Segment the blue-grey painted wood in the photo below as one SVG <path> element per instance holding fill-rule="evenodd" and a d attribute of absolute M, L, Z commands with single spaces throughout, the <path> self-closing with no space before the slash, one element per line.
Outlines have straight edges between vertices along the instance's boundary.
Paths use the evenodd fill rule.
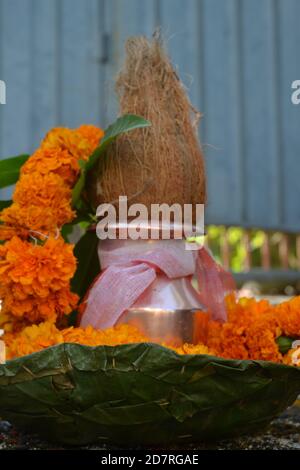
<path fill-rule="evenodd" d="M 31 111 L 32 115 L 31 122 L 30 150 L 38 147 L 39 143 L 47 131 L 59 123 L 60 96 L 58 92 L 58 67 L 56 54 L 59 49 L 59 37 L 57 33 L 58 26 L 57 22 L 58 10 L 56 1 L 32 0 L 31 51 L 31 55 L 30 60 L 32 69 L 31 74 L 32 83 L 30 88 L 31 96 Z"/>
<path fill-rule="evenodd" d="M 158 9 L 159 20 L 172 61 L 180 77 L 189 93 L 192 102 L 199 104 L 201 100 L 200 96 L 201 90 L 201 54 L 198 52 L 201 47 L 201 34 L 199 22 L 200 20 L 202 1 L 196 0 L 190 0 L 188 8 L 185 2 L 178 0 L 165 0 L 159 3 L 159 11 Z M 176 12 L 176 14 L 170 14 L 170 12 Z"/>
<path fill-rule="evenodd" d="M 300 107 L 291 103 L 291 82 L 300 78 L 300 63 L 298 59 L 300 0 L 23 0 L 0 0 L 0 78 L 7 82 L 7 105 L 0 105 L 0 157 L 34 150 L 49 127 L 60 125 L 76 126 L 86 121 L 106 126 L 119 111 L 114 91 L 114 79 L 124 58 L 124 43 L 129 35 L 144 34 L 150 36 L 156 27 L 161 25 L 173 61 L 188 90 L 193 103 L 203 114 L 199 131 L 206 157 L 209 194 L 206 222 L 220 224 L 234 224 L 296 231 L 300 229 L 300 206 L 298 202 L 300 133 L 299 129 Z M 8 196 L 9 191 L 1 191 L 0 197 Z"/>
<path fill-rule="evenodd" d="M 2 64 L 1 77 L 7 84 L 7 90 L 6 104 L 2 106 L 2 122 L 1 149 L 4 155 L 15 154 L 30 148 L 31 140 L 31 107 L 32 73 L 31 61 L 32 29 L 32 0 L 25 2 L 21 0 L 2 0 L 2 12 L 3 16 L 2 21 Z M 14 9 L 11 7 L 14 3 Z"/>
<path fill-rule="evenodd" d="M 282 203 L 282 225 L 294 228 L 299 231 L 300 225 L 300 206 L 299 202 L 300 174 L 300 105 L 293 105 L 291 102 L 291 83 L 295 80 L 300 78 L 300 62 L 299 58 L 300 28 L 299 22 L 300 16 L 300 2 L 296 0 L 287 0 L 278 2 L 277 16 L 279 23 L 278 27 L 279 31 L 278 42 L 278 68 L 279 82 L 278 99 L 280 103 L 280 113 L 278 116 L 279 121 L 281 142 L 280 153 L 282 157 L 280 172 L 282 189 L 281 193 Z"/>
<path fill-rule="evenodd" d="M 251 0 L 253 1 L 243 0 L 240 2 L 241 12 L 240 24 L 241 30 L 241 59 L 242 103 L 243 145 L 240 159 L 244 162 L 242 179 L 243 183 L 243 219 L 250 224 L 256 224 L 267 228 L 281 225 L 281 201 L 280 154 L 278 138 L 279 134 L 278 110 L 278 73 L 276 60 L 277 46 L 276 27 L 277 29 L 273 0 Z"/>
<path fill-rule="evenodd" d="M 77 0 L 65 0 L 60 3 L 60 19 L 61 53 L 60 68 L 61 80 L 60 84 L 61 114 L 61 124 L 74 127 L 86 122 L 99 123 L 101 114 L 101 104 L 102 100 L 101 93 L 101 81 L 100 77 L 101 63 L 101 44 L 100 39 L 97 33 L 100 32 L 101 4 L 92 0 L 87 1 Z"/>
<path fill-rule="evenodd" d="M 212 223 L 223 223 L 225 218 L 230 218 L 232 224 L 237 224 L 241 221 L 242 211 L 242 204 L 241 155 L 242 149 L 241 142 L 240 75 L 239 31 L 237 2 L 233 0 L 222 2 L 215 0 L 205 0 L 203 7 L 203 21 L 205 48 L 201 53 L 203 53 L 204 93 L 205 98 L 203 109 L 205 123 L 206 157 L 208 178 L 208 200 L 206 221 Z"/>
<path fill-rule="evenodd" d="M 114 81 L 123 61 L 125 49 L 125 42 L 129 36 L 140 35 L 151 36 L 156 26 L 157 0 L 146 0 L 148 1 L 134 0 L 127 1 L 121 0 L 105 0 L 105 12 L 106 30 L 110 36 L 110 47 L 111 59 L 107 65 L 105 79 L 105 87 L 107 100 L 106 111 L 106 123 L 112 120 L 118 113 L 118 104 L 117 97 L 115 93 L 115 83 Z"/>
<path fill-rule="evenodd" d="M 12 2 L 9 0 L 2 0 L 1 9 L 2 18 L 1 23 L 2 30 L 1 33 L 2 38 L 1 57 L 1 79 L 5 81 L 6 85 L 6 104 L 1 106 L 1 154 L 4 155 L 14 155 L 23 152 L 30 148 L 31 142 L 31 90 L 32 70 L 30 66 L 32 37 L 31 34 L 31 25 L 32 1 L 24 2 L 21 0 L 13 0 L 14 6 L 18 12 L 16 16 L 16 11 L 11 8 Z M 0 196 L 6 198 L 10 197 L 11 190 L 4 190 Z"/>

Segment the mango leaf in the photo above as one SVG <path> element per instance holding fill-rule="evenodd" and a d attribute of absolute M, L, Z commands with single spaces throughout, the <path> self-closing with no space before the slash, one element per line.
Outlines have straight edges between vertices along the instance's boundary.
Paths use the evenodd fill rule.
<path fill-rule="evenodd" d="M 86 170 L 84 169 L 82 169 L 79 177 L 72 191 L 72 206 L 75 207 L 76 207 L 78 202 L 80 199 L 81 194 L 84 188 L 86 180 Z"/>
<path fill-rule="evenodd" d="M 74 235 L 76 228 L 80 229 L 82 233 L 86 231 L 91 225 L 94 222 L 88 214 L 87 212 L 85 215 L 83 215 L 77 214 L 76 218 L 71 222 L 63 225 L 61 229 L 61 234 L 66 243 L 73 243 L 71 239 L 70 240 L 71 235 L 73 235 L 77 236 L 76 232 Z"/>
<path fill-rule="evenodd" d="M 70 239 L 69 238 L 71 234 L 72 234 L 74 229 L 74 225 L 71 223 L 69 224 L 65 224 L 61 229 L 61 235 L 64 240 L 66 243 L 70 243 Z"/>
<path fill-rule="evenodd" d="M 100 273 L 100 268 L 97 251 L 98 239 L 95 231 L 87 231 L 81 238 L 75 246 L 74 253 L 77 259 L 78 263 L 76 272 L 71 282 L 71 287 L 73 292 L 77 293 L 80 297 L 82 299 L 95 278 Z"/>
<path fill-rule="evenodd" d="M 12 201 L 10 200 L 0 200 L 0 211 L 1 211 L 5 208 L 10 206 L 12 203 Z"/>
<path fill-rule="evenodd" d="M 89 159 L 86 165 L 86 171 L 92 168 L 101 154 L 105 151 L 109 144 L 113 142 L 116 138 L 122 134 L 136 129 L 148 127 L 152 124 L 149 121 L 139 116 L 128 114 L 119 118 L 111 125 L 105 130 L 105 133 L 100 145 L 93 153 Z"/>
<path fill-rule="evenodd" d="M 14 184 L 18 181 L 19 177 L 20 169 L 30 156 L 23 154 L 25 155 L 20 155 L 16 157 L 8 158 L 9 159 L 0 160 L 0 188 L 4 188 L 10 186 Z"/>
<path fill-rule="evenodd" d="M 110 143 L 111 143 L 119 136 L 124 133 L 140 128 L 144 128 L 150 126 L 150 122 L 143 118 L 142 117 L 130 114 L 128 114 L 119 118 L 111 125 L 105 130 L 105 134 L 103 138 L 99 147 L 98 146 L 87 162 L 80 161 L 81 173 L 79 178 L 76 184 L 73 189 L 72 196 L 72 203 L 73 207 L 76 207 L 81 195 L 83 189 L 85 185 L 87 172 L 95 165 L 98 159 L 104 152 Z"/>

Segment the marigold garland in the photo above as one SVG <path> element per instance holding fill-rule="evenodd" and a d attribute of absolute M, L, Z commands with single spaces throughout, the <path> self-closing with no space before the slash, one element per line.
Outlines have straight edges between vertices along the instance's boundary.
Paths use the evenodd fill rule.
<path fill-rule="evenodd" d="M 143 342 L 149 342 L 149 338 L 140 333 L 134 326 L 126 325 L 120 325 L 103 331 L 97 330 L 90 326 L 86 328 L 76 328 L 72 327 L 60 330 L 51 322 L 45 322 L 38 325 L 34 325 L 27 327 L 17 334 L 7 333 L 4 338 L 7 346 L 7 357 L 10 359 L 39 351 L 47 347 L 62 343 L 76 343 L 90 346 L 107 345 L 112 346 L 124 344 Z M 172 349 L 182 354 L 207 354 L 211 351 L 204 345 L 190 345 L 186 344 L 181 347 Z"/>
<path fill-rule="evenodd" d="M 292 365 L 300 365 L 300 358 L 298 363 L 294 362 L 295 354 L 300 355 L 297 349 L 291 349 L 285 356 L 280 353 L 276 340 L 281 334 L 288 335 L 292 330 L 295 337 L 300 337 L 299 321 L 300 317 L 300 296 L 275 306 L 264 300 L 260 301 L 245 298 L 238 300 L 231 294 L 227 299 L 228 321 L 223 324 L 214 321 L 208 322 L 207 338 L 202 338 L 202 343 L 195 345 L 185 344 L 177 348 L 171 348 L 181 354 L 210 354 L 226 358 L 239 359 L 265 360 Z M 122 325 L 102 331 L 96 330 L 92 327 L 82 328 L 68 328 L 59 330 L 52 322 L 44 322 L 37 326 L 28 327 L 17 333 L 7 333 L 4 338 L 8 347 L 8 357 L 11 358 L 38 351 L 46 347 L 65 342 L 85 344 L 90 346 L 105 345 L 113 345 L 150 341 L 134 327 L 127 325 Z"/>
<path fill-rule="evenodd" d="M 27 161 L 23 166 L 14 192 L 12 205 L 1 212 L 0 240 L 7 240 L 0 248 L 0 297 L 3 303 L 0 315 L 0 324 L 7 331 L 19 331 L 28 325 L 45 321 L 58 322 L 75 308 L 79 298 L 70 291 L 70 281 L 76 271 L 76 259 L 73 253 L 73 246 L 64 242 L 59 232 L 63 225 L 72 221 L 76 214 L 71 205 L 71 192 L 80 172 L 79 161 L 88 159 L 98 145 L 104 134 L 102 130 L 92 125 L 84 125 L 74 130 L 63 128 L 55 128 L 47 134 L 40 147 Z"/>
<path fill-rule="evenodd" d="M 272 305 L 266 300 L 258 301 L 252 298 L 243 298 L 237 301 L 232 293 L 227 299 L 228 320 L 223 325 L 213 321 L 209 323 L 207 342 L 208 347 L 214 350 L 217 355 L 228 358 L 262 360 L 284 363 L 289 362 L 288 356 L 283 356 L 280 352 L 276 339 L 282 335 L 296 338 L 300 337 L 300 298 L 299 296 L 277 305 Z"/>
<path fill-rule="evenodd" d="M 88 159 L 99 143 L 104 134 L 102 130 L 94 126 L 86 125 L 74 130 L 63 128 L 56 128 L 49 132 L 42 143 L 40 148 L 34 153 L 22 167 L 20 177 L 13 196 L 13 204 L 1 212 L 0 219 L 5 224 L 0 231 L 0 239 L 10 238 L 13 234 L 26 236 L 29 230 L 45 232 L 52 235 L 65 224 L 69 222 L 74 218 L 75 214 L 71 206 L 71 191 L 78 177 L 80 170 L 79 161 Z"/>

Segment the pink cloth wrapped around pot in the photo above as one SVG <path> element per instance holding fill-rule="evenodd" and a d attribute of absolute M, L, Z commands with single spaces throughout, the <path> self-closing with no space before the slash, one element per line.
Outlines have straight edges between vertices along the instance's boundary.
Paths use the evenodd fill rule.
<path fill-rule="evenodd" d="M 170 279 L 188 277 L 190 281 L 195 274 L 198 282 L 199 296 L 200 303 L 205 306 L 214 320 L 226 321 L 226 310 L 223 297 L 229 292 L 235 289 L 235 284 L 232 276 L 216 263 L 204 246 L 197 250 L 186 250 L 185 240 L 160 240 L 148 245 L 145 251 L 144 246 L 131 241 L 120 246 L 116 240 L 108 240 L 99 245 L 98 253 L 102 271 L 91 287 L 84 300 L 84 310 L 81 320 L 81 327 L 91 325 L 96 328 L 103 329 L 113 326 L 124 312 L 134 305 L 136 301 L 154 281 L 158 272 L 162 272 Z"/>

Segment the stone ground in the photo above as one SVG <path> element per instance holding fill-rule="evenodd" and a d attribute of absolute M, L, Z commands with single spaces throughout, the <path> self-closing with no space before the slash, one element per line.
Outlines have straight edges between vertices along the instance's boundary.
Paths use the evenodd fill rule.
<path fill-rule="evenodd" d="M 248 450 L 300 450 L 300 405 L 295 405 L 289 409 L 279 417 L 271 423 L 268 429 L 260 434 L 215 442 L 205 443 L 195 443 L 183 448 L 173 446 L 170 450 Z M 16 430 L 6 422 L 0 420 L 0 450 L 42 450 L 56 450 L 73 449 L 41 440 L 38 436 L 32 435 L 26 435 Z M 95 444 L 90 446 L 80 447 L 80 449 L 103 450 L 117 450 L 117 447 L 107 447 Z M 169 450 L 167 449 L 158 449 L 161 450 Z"/>

